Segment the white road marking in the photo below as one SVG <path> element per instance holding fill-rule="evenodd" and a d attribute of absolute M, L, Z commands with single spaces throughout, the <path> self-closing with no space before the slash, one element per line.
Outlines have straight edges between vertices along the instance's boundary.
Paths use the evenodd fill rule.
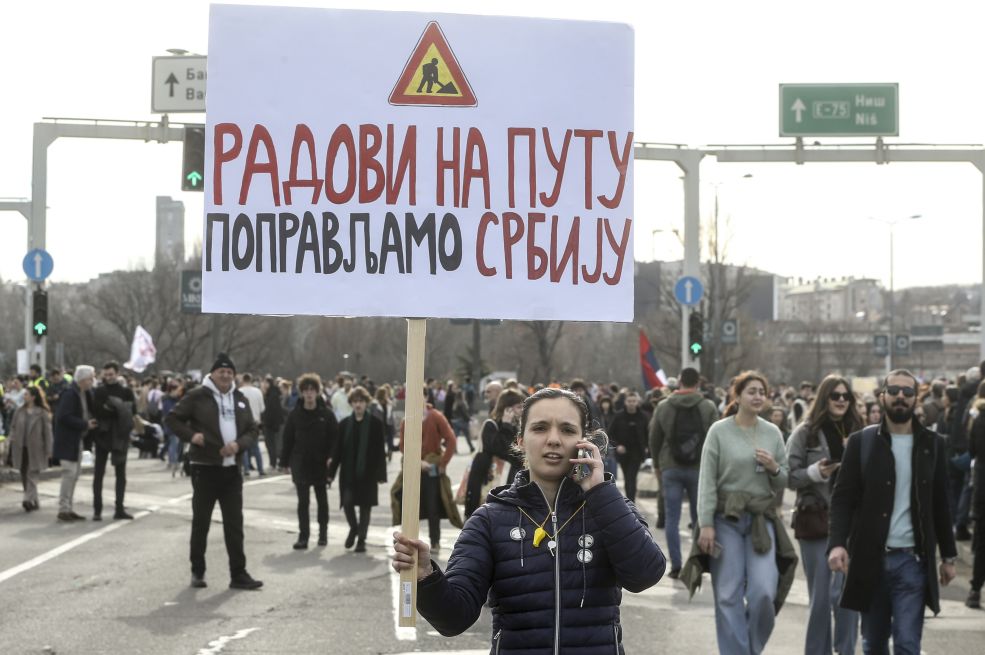
<path fill-rule="evenodd" d="M 216 655 L 222 651 L 229 642 L 245 638 L 251 633 L 260 628 L 249 628 L 241 630 L 230 636 L 221 636 L 217 639 L 208 643 L 209 648 L 200 649 L 196 655 Z"/>
<path fill-rule="evenodd" d="M 114 521 L 104 527 L 81 536 L 19 565 L 6 570 L 0 573 L 0 584 L 20 574 L 47 562 L 83 544 L 98 538 L 122 527 L 132 521 Z M 134 520 L 138 520 L 151 513 L 144 511 L 134 515 Z"/>

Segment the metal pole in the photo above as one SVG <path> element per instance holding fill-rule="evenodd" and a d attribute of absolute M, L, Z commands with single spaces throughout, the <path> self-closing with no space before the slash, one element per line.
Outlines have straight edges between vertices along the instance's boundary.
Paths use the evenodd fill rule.
<path fill-rule="evenodd" d="M 700 278 L 700 208 L 699 203 L 700 163 L 704 153 L 697 151 L 687 151 L 685 156 L 677 162 L 684 173 L 685 209 L 683 275 Z M 682 304 L 681 321 L 681 368 L 690 366 L 701 372 L 701 359 L 692 359 L 689 348 L 688 333 L 690 315 L 693 309 Z"/>
<path fill-rule="evenodd" d="M 894 230 L 895 222 L 889 222 L 890 234 L 890 296 L 889 300 L 890 304 L 889 321 L 889 345 L 888 366 L 887 375 L 893 369 L 894 363 L 895 337 L 894 332 L 895 309 L 894 286 Z"/>

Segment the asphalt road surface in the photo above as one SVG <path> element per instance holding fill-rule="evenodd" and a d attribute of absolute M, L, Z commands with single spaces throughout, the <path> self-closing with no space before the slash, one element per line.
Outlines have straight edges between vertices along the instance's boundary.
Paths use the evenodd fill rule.
<path fill-rule="evenodd" d="M 42 511 L 23 513 L 19 484 L 7 482 L 0 487 L 0 654 L 45 653 L 73 654 L 134 653 L 205 655 L 244 653 L 488 653 L 491 633 L 488 609 L 471 629 L 453 640 L 442 637 L 421 619 L 415 629 L 395 626 L 396 576 L 389 567 L 390 515 L 388 503 L 375 509 L 366 554 L 355 554 L 342 546 L 347 530 L 335 490 L 330 490 L 330 545 L 296 552 L 296 494 L 287 474 L 247 478 L 244 493 L 248 571 L 266 584 L 260 592 L 230 591 L 218 507 L 209 539 L 207 589 L 189 589 L 190 481 L 172 476 L 160 460 L 137 460 L 133 450 L 128 466 L 127 506 L 136 520 L 62 524 L 55 520 L 59 479 L 51 476 L 40 485 Z M 621 611 L 627 654 L 689 653 L 695 655 L 716 652 L 710 582 L 690 602 L 682 584 L 666 578 L 644 594 L 625 594 Z M 985 612 L 964 608 L 970 572 L 967 561 L 959 565 L 959 578 L 944 593 L 942 614 L 925 622 L 924 652 L 930 654 L 976 653 L 985 641 Z M 802 571 L 778 620 L 766 653 L 802 653 L 808 601 Z M 91 517 L 91 469 L 84 470 L 76 492 L 76 511 Z M 449 470 L 455 485 L 470 459 L 462 442 Z M 449 555 L 458 531 L 443 522 L 440 562 Z M 655 500 L 644 497 L 638 502 L 652 524 L 655 520 Z M 104 495 L 112 509 L 113 469 L 108 470 Z M 396 456 L 389 466 L 392 481 L 400 466 Z M 389 500 L 388 486 L 382 486 L 379 498 Z M 649 474 L 641 474 L 641 486 L 646 487 Z M 657 541 L 666 543 L 661 530 Z"/>

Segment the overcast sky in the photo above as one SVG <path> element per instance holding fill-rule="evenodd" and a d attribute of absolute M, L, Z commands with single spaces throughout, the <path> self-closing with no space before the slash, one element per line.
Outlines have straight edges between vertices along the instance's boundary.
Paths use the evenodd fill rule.
<path fill-rule="evenodd" d="M 934 4 L 830 0 L 820 3 L 706 1 L 602 2 L 310 2 L 248 3 L 493 14 L 626 22 L 634 26 L 636 43 L 636 140 L 690 145 L 791 143 L 778 136 L 778 84 L 783 83 L 897 82 L 900 86 L 900 137 L 886 140 L 895 143 L 973 144 L 985 142 L 985 86 L 981 82 L 981 33 L 985 11 L 979 3 L 939 1 Z M 868 276 L 889 279 L 889 228 L 867 217 L 889 220 L 921 215 L 896 227 L 896 286 L 982 282 L 982 177 L 971 164 L 767 164 L 718 164 L 710 157 L 702 167 L 704 218 L 709 218 L 715 189 L 719 190 L 721 223 L 730 227 L 730 259 L 787 276 L 816 277 Z M 0 11 L 3 87 L 0 138 L 0 198 L 31 196 L 32 124 L 45 116 L 150 121 L 151 59 L 175 47 L 207 55 L 208 1 L 178 0 L 162 4 L 97 1 L 4 3 Z M 155 196 L 170 195 L 186 204 L 186 236 L 189 246 L 201 236 L 202 195 L 180 191 L 181 144 L 62 139 L 49 148 L 47 246 L 55 261 L 54 281 L 81 281 L 108 271 L 153 263 Z M 674 164 L 636 162 L 636 259 L 680 259 L 682 248 L 672 231 L 683 227 L 682 175 Z M 26 222 L 19 214 L 0 212 L 0 279 L 24 280 L 21 261 L 26 251 Z M 172 114 L 171 121 L 204 122 L 204 114 Z M 605 94 L 605 79 L 590 80 Z"/>

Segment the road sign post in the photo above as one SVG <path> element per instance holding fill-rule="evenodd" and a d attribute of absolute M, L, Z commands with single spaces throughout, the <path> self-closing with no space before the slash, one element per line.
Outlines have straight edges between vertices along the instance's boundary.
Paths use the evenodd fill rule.
<path fill-rule="evenodd" d="M 36 282 L 42 282 L 50 276 L 53 270 L 53 258 L 44 248 L 33 248 L 25 256 L 22 262 L 22 267 L 29 280 Z"/>
<path fill-rule="evenodd" d="M 779 88 L 780 136 L 899 136 L 899 122 L 898 83 L 880 84 L 781 84 Z"/>
<path fill-rule="evenodd" d="M 701 282 L 698 278 L 691 276 L 684 276 L 679 279 L 674 288 L 675 297 L 680 304 L 688 306 L 693 306 L 699 303 L 703 296 L 703 286 Z"/>
<path fill-rule="evenodd" d="M 205 102 L 207 69 L 205 56 L 171 56 L 167 57 L 154 57 L 152 63 L 152 113 L 170 113 L 191 112 L 202 113 L 206 111 Z"/>

